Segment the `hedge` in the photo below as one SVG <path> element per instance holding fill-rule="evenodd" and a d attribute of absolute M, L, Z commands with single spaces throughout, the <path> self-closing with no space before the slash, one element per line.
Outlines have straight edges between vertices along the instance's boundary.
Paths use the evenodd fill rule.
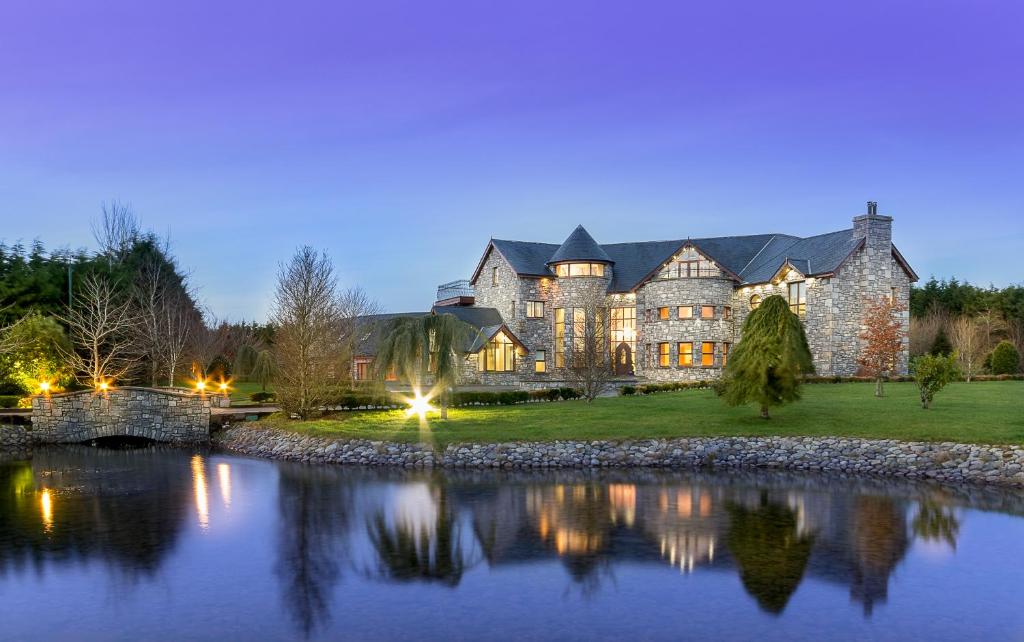
<path fill-rule="evenodd" d="M 579 398 L 581 394 L 578 390 L 571 388 L 550 389 L 527 391 L 523 390 L 494 392 L 484 391 L 460 391 L 452 393 L 450 401 L 451 407 L 460 407 L 486 405 L 511 405 L 532 402 L 554 401 Z M 385 392 L 366 393 L 358 391 L 344 391 L 335 394 L 326 402 L 325 406 L 350 410 L 361 409 L 382 409 L 398 407 L 403 405 L 400 399 L 401 395 Z"/>

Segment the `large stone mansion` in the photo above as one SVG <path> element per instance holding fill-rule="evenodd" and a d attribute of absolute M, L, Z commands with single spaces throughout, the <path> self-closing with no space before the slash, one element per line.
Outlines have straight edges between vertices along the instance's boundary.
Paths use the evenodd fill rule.
<path fill-rule="evenodd" d="M 777 234 L 606 244 L 598 244 L 581 225 L 561 244 L 491 239 L 470 279 L 440 286 L 433 312 L 454 314 L 480 331 L 466 348 L 461 380 L 464 384 L 511 385 L 534 388 L 560 385 L 572 354 L 574 335 L 585 331 L 585 307 L 594 310 L 593 300 L 603 301 L 609 362 L 617 375 L 640 380 L 667 381 L 714 379 L 720 375 L 747 315 L 768 295 L 780 294 L 803 320 L 818 375 L 852 375 L 857 372 L 865 301 L 890 296 L 907 308 L 910 285 L 918 277 L 892 242 L 892 217 L 878 215 L 876 203 L 868 202 L 868 213 L 853 217 L 853 228 L 806 238 Z M 380 316 L 375 331 L 368 331 L 355 360 L 356 378 L 367 378 L 382 324 L 390 315 Z"/>

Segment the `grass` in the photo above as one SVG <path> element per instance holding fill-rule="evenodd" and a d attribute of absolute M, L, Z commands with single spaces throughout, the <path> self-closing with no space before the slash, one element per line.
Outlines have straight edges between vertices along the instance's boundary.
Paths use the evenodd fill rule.
<path fill-rule="evenodd" d="M 230 399 L 233 403 L 252 403 L 250 395 L 261 391 L 262 387 L 259 383 L 251 382 L 236 381 L 231 383 L 231 387 L 229 395 Z M 273 392 L 272 386 L 268 386 L 267 391 Z"/>
<path fill-rule="evenodd" d="M 449 443 L 466 442 L 632 439 L 698 436 L 838 436 L 921 441 L 951 441 L 1000 444 L 1024 444 L 1024 381 L 953 383 L 937 395 L 931 410 L 921 410 L 914 383 L 887 383 L 885 398 L 873 397 L 873 384 L 859 383 L 805 385 L 802 401 L 773 410 L 771 420 L 760 419 L 754 407 L 729 408 L 709 390 L 695 390 L 636 397 L 601 398 L 590 404 L 579 401 L 452 409 L 447 423 L 429 415 L 426 426 L 420 426 L 417 417 L 407 418 L 404 411 L 347 412 L 316 420 L 292 421 L 278 415 L 262 420 L 284 429 L 320 436 L 414 442 L 431 442 L 442 448 Z"/>

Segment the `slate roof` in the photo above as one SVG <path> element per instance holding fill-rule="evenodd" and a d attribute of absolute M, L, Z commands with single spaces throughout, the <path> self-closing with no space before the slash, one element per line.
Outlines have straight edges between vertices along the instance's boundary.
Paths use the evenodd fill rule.
<path fill-rule="evenodd" d="M 852 228 L 805 238 L 782 234 L 770 234 L 607 244 L 595 245 L 606 258 L 586 248 L 586 240 L 594 241 L 580 225 L 561 246 L 545 243 L 492 239 L 491 244 L 511 265 L 520 276 L 552 276 L 549 264 L 563 260 L 598 260 L 614 263 L 613 278 L 609 292 L 629 292 L 636 288 L 687 244 L 693 246 L 723 268 L 741 284 L 763 283 L 769 281 L 787 261 L 807 276 L 833 273 L 863 242 L 854 238 Z M 568 243 L 577 235 L 579 242 Z M 576 254 L 574 259 L 563 258 Z"/>
<path fill-rule="evenodd" d="M 495 332 L 505 324 L 497 309 L 472 306 L 436 306 L 431 310 L 439 314 L 451 314 L 479 331 L 468 338 L 464 347 L 465 351 L 477 351 L 480 334 L 487 335 L 489 340 Z M 426 316 L 429 312 L 413 312 L 407 313 L 382 314 L 364 316 L 356 320 L 361 332 L 357 342 L 356 356 L 371 357 L 377 354 L 380 343 L 393 319 L 401 317 L 417 317 Z M 488 329 L 493 329 L 488 336 Z"/>
<path fill-rule="evenodd" d="M 586 230 L 582 225 L 578 225 L 563 243 L 548 260 L 547 265 L 570 261 L 596 261 L 608 263 L 614 263 L 608 255 Z"/>

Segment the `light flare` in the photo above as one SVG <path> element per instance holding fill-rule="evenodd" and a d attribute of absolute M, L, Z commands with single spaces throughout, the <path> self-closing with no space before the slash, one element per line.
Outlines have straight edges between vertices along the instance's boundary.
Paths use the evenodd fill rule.
<path fill-rule="evenodd" d="M 406 416 L 411 417 L 414 415 L 418 415 L 421 421 L 425 420 L 427 413 L 437 410 L 430 404 L 430 395 L 423 396 L 417 389 L 412 399 L 405 399 L 409 406 L 406 412 Z"/>

